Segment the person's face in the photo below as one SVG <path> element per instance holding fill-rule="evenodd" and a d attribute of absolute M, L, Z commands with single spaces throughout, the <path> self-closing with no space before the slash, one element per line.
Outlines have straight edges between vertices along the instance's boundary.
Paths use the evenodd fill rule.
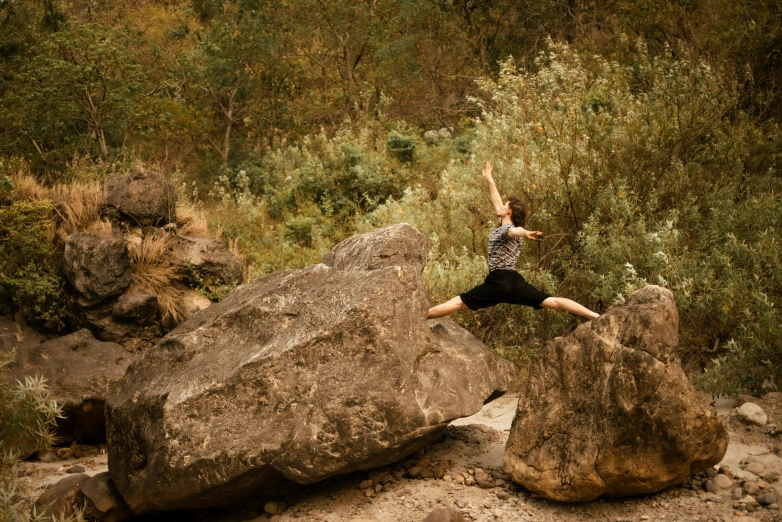
<path fill-rule="evenodd" d="M 509 206 L 510 201 L 509 200 L 505 202 L 505 203 L 499 210 L 497 214 L 499 218 L 503 218 L 510 215 L 511 214 L 511 210 Z"/>

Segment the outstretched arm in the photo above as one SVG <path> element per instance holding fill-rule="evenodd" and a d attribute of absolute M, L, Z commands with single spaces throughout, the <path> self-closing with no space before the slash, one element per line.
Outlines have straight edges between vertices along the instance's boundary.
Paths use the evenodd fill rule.
<path fill-rule="evenodd" d="M 521 237 L 526 239 L 535 240 L 542 238 L 544 232 L 538 231 L 529 231 L 521 227 L 513 227 L 506 233 L 511 237 Z"/>
<path fill-rule="evenodd" d="M 495 212 L 499 212 L 499 210 L 503 205 L 503 203 L 492 176 L 492 172 L 493 166 L 491 161 L 487 161 L 485 166 L 482 171 L 482 175 L 487 182 L 489 187 L 490 197 L 492 203 L 495 209 Z"/>

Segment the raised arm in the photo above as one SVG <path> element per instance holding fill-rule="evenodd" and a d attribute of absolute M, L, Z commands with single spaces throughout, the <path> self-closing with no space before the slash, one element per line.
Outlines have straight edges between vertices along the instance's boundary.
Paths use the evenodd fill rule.
<path fill-rule="evenodd" d="M 519 237 L 532 240 L 537 240 L 542 238 L 544 232 L 538 231 L 529 231 L 521 227 L 514 227 L 507 231 L 508 236 L 513 237 Z"/>
<path fill-rule="evenodd" d="M 497 189 L 492 173 L 493 166 L 491 161 L 487 161 L 485 166 L 482 171 L 482 175 L 487 182 L 489 187 L 490 197 L 492 203 L 495 209 L 495 212 L 499 212 L 500 208 L 503 207 L 503 202 Z"/>

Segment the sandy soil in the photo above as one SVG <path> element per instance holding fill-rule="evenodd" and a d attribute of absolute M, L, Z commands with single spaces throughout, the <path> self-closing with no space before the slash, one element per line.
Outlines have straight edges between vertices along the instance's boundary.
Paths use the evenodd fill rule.
<path fill-rule="evenodd" d="M 601 500 L 577 504 L 558 503 L 539 498 L 510 482 L 502 487 L 487 489 L 458 483 L 453 479 L 458 473 L 466 477 L 477 467 L 507 480 L 502 470 L 502 456 L 517 403 L 517 396 L 504 396 L 488 404 L 474 416 L 454 421 L 439 441 L 420 454 L 388 468 L 341 476 L 288 493 L 284 498 L 273 499 L 282 511 L 275 516 L 264 512 L 267 499 L 259 499 L 230 510 L 207 510 L 154 517 L 145 520 L 192 520 L 222 522 L 308 521 L 387 522 L 420 522 L 435 508 L 445 506 L 459 508 L 466 520 L 541 522 L 611 521 L 622 522 L 654 520 L 736 522 L 746 515 L 763 521 L 782 521 L 782 514 L 776 504 L 765 507 L 747 506 L 745 493 L 740 500 L 734 500 L 730 489 L 715 494 L 704 490 L 705 477 L 701 474 L 680 485 L 654 495 L 617 500 Z M 762 399 L 741 397 L 739 401 L 722 399 L 714 404 L 729 430 L 731 439 L 728 451 L 722 463 L 751 481 L 759 480 L 763 492 L 775 493 L 782 501 L 782 460 L 772 451 L 782 436 L 767 433 L 763 427 L 748 426 L 737 419 L 733 408 L 743 400 L 751 400 L 764 408 L 771 424 L 778 422 L 782 413 L 782 394 L 773 393 Z M 106 455 L 93 453 L 90 457 L 46 464 L 37 462 L 25 463 L 28 479 L 39 494 L 48 485 L 64 477 L 69 467 L 80 463 L 90 475 L 106 470 Z M 424 458 L 447 468 L 444 478 L 410 479 L 404 470 Z M 743 468 L 754 462 L 761 462 L 766 469 L 758 477 Z M 383 488 L 372 496 L 367 496 L 369 480 Z"/>

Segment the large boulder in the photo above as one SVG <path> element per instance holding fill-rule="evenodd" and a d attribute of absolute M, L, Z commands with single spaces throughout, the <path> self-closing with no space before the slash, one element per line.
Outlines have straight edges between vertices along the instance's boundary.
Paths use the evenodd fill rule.
<path fill-rule="evenodd" d="M 83 307 L 93 306 L 109 297 L 121 294 L 131 283 L 130 261 L 125 240 L 120 236 L 82 233 L 75 233 L 67 238 L 64 251 L 64 274 L 77 293 L 77 303 Z"/>
<path fill-rule="evenodd" d="M 236 285 L 241 283 L 243 278 L 243 263 L 220 241 L 209 238 L 182 236 L 177 236 L 172 261 L 182 276 L 196 284 L 202 284 L 206 287 L 212 289 L 221 285 Z"/>
<path fill-rule="evenodd" d="M 57 430 L 58 442 L 68 442 L 77 438 L 89 443 L 105 443 L 105 427 L 104 404 L 111 392 L 111 388 L 122 376 L 134 357 L 120 345 L 96 340 L 86 328 L 75 333 L 40 343 L 21 344 L 17 347 L 15 360 L 8 366 L 14 378 L 23 382 L 26 376 L 42 375 L 46 380 L 53 398 L 62 406 L 66 417 L 58 420 Z"/>
<path fill-rule="evenodd" d="M 422 272 L 427 260 L 430 243 L 426 236 L 407 223 L 402 223 L 359 235 L 353 236 L 336 245 L 331 251 L 324 256 L 322 263 L 328 266 L 341 270 L 372 270 L 392 266 L 411 266 L 417 269 L 418 273 Z"/>
<path fill-rule="evenodd" d="M 128 175 L 119 175 L 109 178 L 106 183 L 106 198 L 104 206 L 104 213 L 115 219 L 123 219 L 140 226 L 159 226 L 176 221 L 175 212 L 176 199 L 173 187 L 168 183 L 163 175 L 156 172 L 139 170 Z"/>
<path fill-rule="evenodd" d="M 228 297 L 181 324 L 130 368 L 106 406 L 110 473 L 115 484 L 134 513 L 174 509 L 223 506 L 251 495 L 262 497 L 272 488 L 291 480 L 303 485 L 338 474 L 386 465 L 419 450 L 437 439 L 451 420 L 476 413 L 487 398 L 504 390 L 514 375 L 514 368 L 449 319 L 426 321 L 429 302 L 417 266 L 391 266 L 374 270 L 339 270 L 322 264 L 299 270 L 276 273 L 234 290 Z M 376 249 L 370 241 L 365 248 Z"/>
<path fill-rule="evenodd" d="M 581 325 L 571 334 L 549 342 L 532 363 L 525 393 L 521 396 L 506 448 L 505 468 L 520 485 L 547 498 L 562 501 L 587 501 L 602 496 L 622 496 L 652 493 L 682 481 L 690 475 L 719 463 L 727 449 L 727 432 L 712 407 L 707 404 L 689 382 L 675 355 L 678 341 L 678 315 L 672 293 L 662 287 L 648 286 L 630 295 L 624 305 L 613 308 L 595 320 Z"/>

